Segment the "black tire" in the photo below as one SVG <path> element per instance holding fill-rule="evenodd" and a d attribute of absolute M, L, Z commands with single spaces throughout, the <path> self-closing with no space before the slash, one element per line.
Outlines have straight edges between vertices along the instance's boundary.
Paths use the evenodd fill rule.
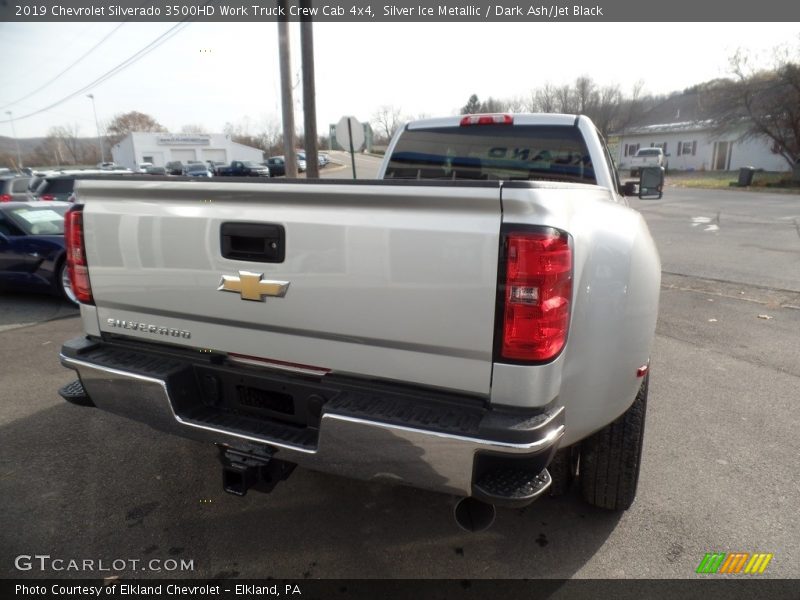
<path fill-rule="evenodd" d="M 73 292 L 70 285 L 67 270 L 66 260 L 62 260 L 57 270 L 56 286 L 62 298 L 77 306 L 79 305 L 77 298 Z"/>
<path fill-rule="evenodd" d="M 643 442 L 649 379 L 650 374 L 646 375 L 634 402 L 628 410 L 615 421 L 582 442 L 581 447 L 579 474 L 582 496 L 589 504 L 611 510 L 627 510 L 633 502 L 636 494 L 639 475 Z"/>

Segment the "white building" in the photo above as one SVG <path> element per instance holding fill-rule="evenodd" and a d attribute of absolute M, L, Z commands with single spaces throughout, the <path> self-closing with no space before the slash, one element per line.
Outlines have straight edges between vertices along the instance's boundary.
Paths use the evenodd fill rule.
<path fill-rule="evenodd" d="M 762 137 L 745 137 L 743 131 L 727 133 L 721 136 L 716 134 L 707 122 L 686 122 L 682 123 L 657 124 L 633 129 L 619 135 L 617 162 L 621 170 L 627 168 L 631 158 L 640 147 L 661 147 L 667 157 L 669 170 L 717 170 L 730 171 L 749 166 L 768 171 L 787 171 L 791 168 L 781 155 L 772 151 L 771 141 Z"/>
<path fill-rule="evenodd" d="M 704 99 L 701 92 L 694 91 L 673 96 L 647 113 L 639 122 L 623 131 L 613 134 L 616 148 L 615 158 L 620 169 L 628 168 L 631 158 L 640 147 L 661 147 L 667 157 L 669 170 L 719 170 L 730 171 L 749 166 L 768 171 L 790 171 L 791 167 L 780 154 L 772 151 L 772 142 L 765 137 L 745 136 L 745 127 L 723 133 L 714 131 L 707 109 L 704 110 Z"/>
<path fill-rule="evenodd" d="M 233 142 L 227 134 L 175 134 L 160 132 L 132 132 L 112 148 L 112 159 L 119 165 L 135 170 L 141 163 L 151 163 L 155 166 L 164 166 L 170 162 L 179 161 L 184 164 L 194 161 L 205 162 L 209 160 L 226 163 L 236 160 L 260 162 L 264 160 L 262 150 Z"/>

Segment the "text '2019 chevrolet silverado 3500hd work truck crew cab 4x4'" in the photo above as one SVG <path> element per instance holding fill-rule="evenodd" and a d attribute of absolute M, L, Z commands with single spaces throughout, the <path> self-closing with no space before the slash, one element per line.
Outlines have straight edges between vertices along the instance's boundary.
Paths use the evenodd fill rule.
<path fill-rule="evenodd" d="M 61 363 L 77 372 L 80 379 L 61 391 L 65 398 L 142 422 L 163 431 L 219 445 L 225 490 L 243 495 L 250 486 L 268 490 L 298 465 L 350 477 L 399 483 L 461 496 L 456 518 L 483 512 L 488 524 L 496 506 L 522 506 L 548 491 L 564 490 L 576 474 L 587 502 L 611 509 L 626 509 L 633 500 L 637 483 L 646 404 L 649 356 L 656 323 L 660 281 L 659 258 L 642 216 L 628 206 L 606 147 L 589 119 L 566 115 L 476 115 L 409 122 L 393 139 L 376 181 L 156 181 L 151 178 L 83 180 L 67 220 L 68 265 L 81 306 L 84 334 L 62 346 Z"/>

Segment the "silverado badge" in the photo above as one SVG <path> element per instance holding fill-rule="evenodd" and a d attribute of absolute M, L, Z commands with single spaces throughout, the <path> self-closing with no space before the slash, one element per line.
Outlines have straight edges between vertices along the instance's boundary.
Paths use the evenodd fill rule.
<path fill-rule="evenodd" d="M 257 273 L 245 271 L 239 271 L 237 276 L 223 276 L 217 289 L 219 291 L 223 291 L 239 293 L 242 300 L 258 301 L 265 302 L 265 296 L 278 297 L 284 297 L 288 289 L 290 282 L 286 281 L 267 280 L 263 279 L 263 273 Z"/>

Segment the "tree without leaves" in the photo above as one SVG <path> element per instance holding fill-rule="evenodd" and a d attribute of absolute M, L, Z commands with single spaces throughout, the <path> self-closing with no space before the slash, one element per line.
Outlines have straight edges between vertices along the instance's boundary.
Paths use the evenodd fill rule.
<path fill-rule="evenodd" d="M 772 69 L 756 71 L 750 67 L 748 56 L 740 51 L 731 58 L 731 66 L 736 79 L 717 82 L 708 88 L 709 106 L 716 125 L 716 130 L 720 135 L 745 127 L 745 137 L 761 137 L 770 140 L 774 152 L 782 156 L 792 168 L 800 161 L 800 53 L 792 59 L 788 54 L 777 59 Z"/>
<path fill-rule="evenodd" d="M 262 123 L 259 135 L 262 142 L 261 148 L 271 155 L 282 153 L 283 145 L 283 133 L 282 126 L 276 118 L 271 118 Z M 304 147 L 305 141 L 303 138 L 303 147 Z"/>
<path fill-rule="evenodd" d="M 596 89 L 594 103 L 590 111 L 586 113 L 593 121 L 604 137 L 607 136 L 614 131 L 619 129 L 621 122 L 620 116 L 622 108 L 623 100 L 622 94 L 618 86 L 612 85 Z"/>
<path fill-rule="evenodd" d="M 0 153 L 0 167 L 3 167 L 11 169 L 17 169 L 16 155 L 11 153 Z M 28 164 L 29 160 L 25 159 L 24 164 Z"/>
<path fill-rule="evenodd" d="M 642 94 L 644 87 L 644 82 L 640 80 L 633 85 L 630 96 L 626 97 L 620 92 L 620 102 L 619 109 L 617 113 L 617 122 L 615 131 L 623 131 L 638 121 L 644 113 L 646 103 L 651 97 L 644 98 Z"/>
<path fill-rule="evenodd" d="M 575 93 L 570 85 L 563 85 L 555 89 L 555 97 L 557 112 L 570 114 L 576 112 L 575 105 Z"/>
<path fill-rule="evenodd" d="M 556 89 L 552 84 L 548 83 L 541 88 L 535 90 L 531 94 L 529 105 L 529 110 L 532 112 L 552 113 L 556 111 L 557 102 L 556 97 Z"/>
<path fill-rule="evenodd" d="M 108 125 L 106 128 L 106 134 L 111 144 L 113 145 L 118 143 L 130 133 L 135 132 L 165 132 L 168 130 L 149 115 L 136 111 L 132 111 L 127 113 L 117 114 Z"/>
<path fill-rule="evenodd" d="M 66 163 L 65 158 L 66 151 L 63 147 L 61 140 L 53 134 L 53 127 L 48 131 L 48 136 L 40 143 L 36 147 L 31 158 L 34 164 L 43 165 L 51 165 L 60 166 Z"/>
<path fill-rule="evenodd" d="M 511 98 L 504 101 L 505 106 L 505 110 L 514 113 L 518 113 L 525 112 L 527 103 L 525 98 L 521 96 L 515 96 Z"/>
<path fill-rule="evenodd" d="M 490 96 L 487 100 L 481 103 L 478 112 L 483 113 L 495 113 L 504 112 L 508 110 L 509 103 L 510 102 L 494 98 Z"/>
<path fill-rule="evenodd" d="M 642 86 L 641 81 L 633 87 L 631 96 L 625 97 L 618 85 L 598 86 L 589 76 L 581 76 L 571 85 L 555 86 L 549 82 L 530 92 L 527 102 L 523 103 L 523 109 L 533 112 L 550 113 L 583 114 L 591 118 L 600 131 L 605 136 L 624 129 L 640 118 L 647 108 L 657 103 L 652 97 L 641 98 Z"/>
<path fill-rule="evenodd" d="M 372 121 L 379 137 L 384 138 L 387 142 L 391 140 L 397 129 L 401 124 L 404 119 L 401 114 L 401 109 L 395 107 L 390 105 L 383 105 L 373 114 Z"/>
<path fill-rule="evenodd" d="M 257 125 L 248 117 L 244 117 L 235 124 L 227 122 L 223 129 L 224 133 L 230 137 L 233 142 L 260 149 L 268 154 L 283 154 L 283 146 L 282 128 L 275 119 L 268 119 Z"/>
<path fill-rule="evenodd" d="M 67 161 L 74 165 L 81 163 L 84 159 L 82 149 L 83 145 L 78 137 L 79 129 L 77 125 L 67 126 L 61 126 L 51 127 L 48 133 L 48 138 L 53 138 L 57 149 L 62 148 L 65 150 L 64 157 Z"/>
<path fill-rule="evenodd" d="M 574 101 L 577 113 L 587 115 L 592 112 L 597 103 L 597 98 L 598 94 L 594 81 L 589 77 L 584 75 L 577 78 L 575 84 L 572 94 Z"/>

